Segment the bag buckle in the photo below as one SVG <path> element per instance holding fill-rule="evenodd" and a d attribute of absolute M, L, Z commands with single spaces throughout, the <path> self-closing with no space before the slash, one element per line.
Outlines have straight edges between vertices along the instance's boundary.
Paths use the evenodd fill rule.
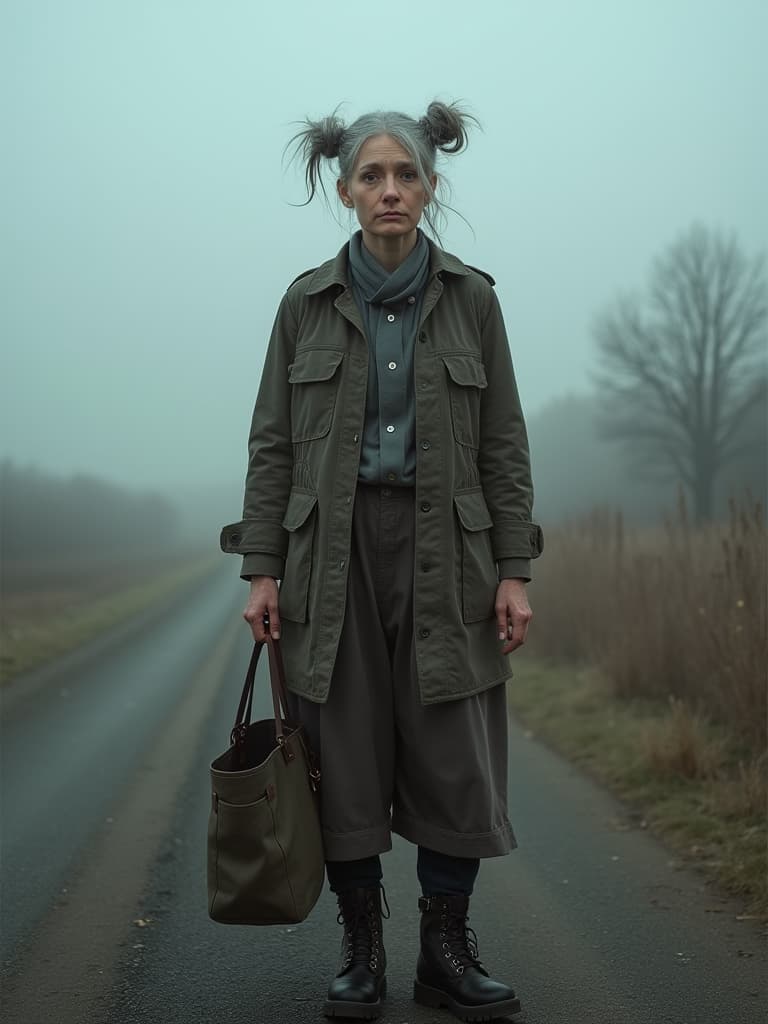
<path fill-rule="evenodd" d="M 295 759 L 295 755 L 289 744 L 287 742 L 284 735 L 281 734 L 277 736 L 277 741 L 282 752 L 285 762 L 288 764 Z"/>
<path fill-rule="evenodd" d="M 245 744 L 247 736 L 247 724 L 242 723 L 235 726 L 232 730 L 230 739 L 233 746 L 241 747 Z"/>

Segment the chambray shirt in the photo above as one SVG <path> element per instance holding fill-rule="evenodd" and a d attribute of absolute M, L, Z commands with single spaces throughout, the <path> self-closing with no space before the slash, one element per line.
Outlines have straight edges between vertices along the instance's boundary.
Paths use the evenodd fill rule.
<path fill-rule="evenodd" d="M 365 483 L 413 487 L 416 479 L 414 375 L 413 371 L 414 343 L 415 323 L 403 325 L 403 317 L 412 322 L 417 300 L 410 296 L 403 307 L 385 306 L 378 307 L 378 328 L 368 341 L 370 346 L 366 404 L 358 479 Z"/>

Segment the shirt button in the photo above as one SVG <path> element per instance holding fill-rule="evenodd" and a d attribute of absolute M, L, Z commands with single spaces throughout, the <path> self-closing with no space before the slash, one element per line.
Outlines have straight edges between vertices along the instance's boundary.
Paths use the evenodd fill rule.
<path fill-rule="evenodd" d="M 392 472 L 388 472 L 386 476 L 387 480 L 394 482 L 396 479 L 396 474 Z"/>
<path fill-rule="evenodd" d="M 422 628 L 420 631 L 420 636 L 425 639 L 429 637 L 430 635 L 430 630 L 427 628 Z"/>
<path fill-rule="evenodd" d="M 392 433 L 395 431 L 395 427 L 393 425 L 389 425 L 385 428 L 388 433 Z"/>
<path fill-rule="evenodd" d="M 388 322 L 392 323 L 393 322 L 394 322 L 396 318 L 394 314 L 390 313 L 387 317 Z"/>
<path fill-rule="evenodd" d="M 421 446 L 424 451 L 426 451 L 430 450 L 431 446 L 431 442 L 427 440 L 426 440 L 422 442 Z"/>
<path fill-rule="evenodd" d="M 431 510 L 432 505 L 428 502 L 422 502 L 420 507 L 423 512 L 427 512 Z"/>
<path fill-rule="evenodd" d="M 413 305 L 416 301 L 415 296 L 409 296 L 407 300 L 409 304 Z"/>
<path fill-rule="evenodd" d="M 397 368 L 397 366 L 396 362 L 392 361 L 391 360 L 388 364 L 388 369 L 393 370 Z"/>

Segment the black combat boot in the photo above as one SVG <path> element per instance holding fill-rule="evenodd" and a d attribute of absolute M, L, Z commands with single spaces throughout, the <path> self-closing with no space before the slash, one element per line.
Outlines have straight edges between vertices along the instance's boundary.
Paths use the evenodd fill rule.
<path fill-rule="evenodd" d="M 414 986 L 414 1001 L 426 1006 L 446 1008 L 462 1021 L 488 1021 L 518 1013 L 522 1007 L 513 989 L 492 979 L 479 960 L 476 935 L 468 925 L 468 896 L 434 895 L 418 899 L 421 912 L 421 945 Z"/>
<path fill-rule="evenodd" d="M 341 951 L 341 964 L 337 975 L 330 985 L 324 1011 L 326 1016 L 369 1019 L 377 1018 L 381 1012 L 381 999 L 386 993 L 386 958 L 382 934 L 382 917 L 389 917 L 389 909 L 384 896 L 385 915 L 382 911 L 382 887 L 359 888 L 337 894 L 339 909 L 338 922 L 344 926 Z"/>

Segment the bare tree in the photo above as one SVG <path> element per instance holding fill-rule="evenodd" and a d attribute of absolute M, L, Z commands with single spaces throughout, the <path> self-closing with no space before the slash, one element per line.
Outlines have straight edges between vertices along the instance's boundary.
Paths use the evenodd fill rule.
<path fill-rule="evenodd" d="M 761 423 L 765 426 L 764 408 L 768 394 L 768 338 L 766 334 L 768 303 L 762 257 L 746 258 L 733 235 L 728 237 L 695 224 L 662 254 L 653 265 L 645 297 L 621 297 L 596 319 L 595 334 L 600 360 L 597 378 L 605 401 L 603 422 L 610 435 L 627 443 L 637 461 L 678 478 L 690 491 L 697 522 L 709 520 L 713 513 L 714 485 L 721 470 L 756 441 L 744 440 L 743 423 L 762 405 Z"/>

